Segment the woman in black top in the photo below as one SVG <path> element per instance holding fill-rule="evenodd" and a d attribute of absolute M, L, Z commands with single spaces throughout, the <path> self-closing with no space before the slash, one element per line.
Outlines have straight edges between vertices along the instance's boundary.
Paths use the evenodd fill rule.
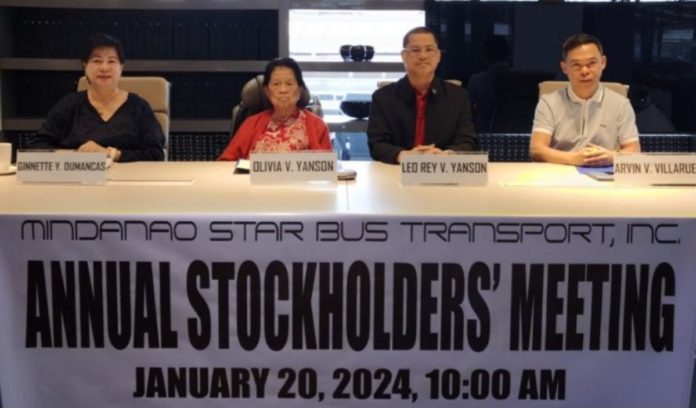
<path fill-rule="evenodd" d="M 104 152 L 115 161 L 158 161 L 164 159 L 164 135 L 149 104 L 138 95 L 119 89 L 118 84 L 125 62 L 123 48 L 119 40 L 106 34 L 96 34 L 89 38 L 88 51 L 82 61 L 89 86 L 87 90 L 74 93 L 65 97 L 52 108 L 40 130 L 28 141 L 29 148 L 51 148 L 74 149 L 85 152 Z"/>

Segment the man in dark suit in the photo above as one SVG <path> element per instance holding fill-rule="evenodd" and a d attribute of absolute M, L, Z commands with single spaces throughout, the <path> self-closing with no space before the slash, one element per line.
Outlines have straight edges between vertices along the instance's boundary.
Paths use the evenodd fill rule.
<path fill-rule="evenodd" d="M 435 71 L 440 61 L 441 55 L 435 34 L 427 27 L 418 27 L 411 30 L 405 35 L 401 54 L 407 76 L 378 90 L 373 93 L 367 133 L 370 151 L 373 159 L 388 163 L 399 163 L 404 152 L 441 153 L 449 150 L 458 151 L 471 151 L 477 149 L 477 141 L 471 115 L 471 110 L 466 92 L 462 87 L 451 84 L 435 76 Z"/>

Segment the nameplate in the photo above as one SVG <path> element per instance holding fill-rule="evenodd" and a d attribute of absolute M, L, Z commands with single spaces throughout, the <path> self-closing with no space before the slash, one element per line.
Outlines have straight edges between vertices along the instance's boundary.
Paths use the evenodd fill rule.
<path fill-rule="evenodd" d="M 408 153 L 402 155 L 401 168 L 401 185 L 409 185 L 449 184 L 454 185 L 486 185 L 488 180 L 488 154 L 484 152 L 461 152 L 450 154 L 430 154 Z"/>
<path fill-rule="evenodd" d="M 17 180 L 22 182 L 73 183 L 106 183 L 107 158 L 105 153 L 61 152 L 26 152 L 18 151 L 17 156 Z"/>
<path fill-rule="evenodd" d="M 278 153 L 251 153 L 250 158 L 250 184 L 293 184 L 313 182 L 321 182 L 336 183 L 337 177 L 337 155 L 333 152 L 325 152 L 302 151 L 298 152 Z"/>
<path fill-rule="evenodd" d="M 644 185 L 696 185 L 696 154 L 649 153 L 641 154 L 616 154 L 614 162 L 614 179 L 617 184 Z"/>

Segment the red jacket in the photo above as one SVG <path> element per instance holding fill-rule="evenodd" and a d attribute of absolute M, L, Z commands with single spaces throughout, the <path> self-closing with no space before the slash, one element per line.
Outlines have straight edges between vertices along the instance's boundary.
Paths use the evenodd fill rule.
<path fill-rule="evenodd" d="M 273 110 L 269 109 L 249 117 L 245 120 L 221 155 L 217 160 L 230 161 L 235 161 L 241 159 L 247 159 L 251 150 L 257 139 L 266 128 L 272 117 Z M 305 109 L 305 123 L 309 144 L 309 150 L 331 150 L 332 148 L 327 126 L 320 117 Z"/>

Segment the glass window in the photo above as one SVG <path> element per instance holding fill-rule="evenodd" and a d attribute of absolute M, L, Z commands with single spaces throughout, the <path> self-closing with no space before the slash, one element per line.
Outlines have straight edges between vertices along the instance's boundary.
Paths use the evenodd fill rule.
<path fill-rule="evenodd" d="M 289 55 L 300 62 L 323 62 L 339 64 L 343 62 L 340 53 L 341 45 L 369 45 L 375 48 L 372 62 L 384 62 L 401 63 L 402 36 L 411 28 L 425 25 L 425 10 L 369 10 L 291 9 L 289 13 Z M 404 75 L 402 65 L 397 65 L 394 72 L 349 72 L 350 65 L 346 65 L 348 70 L 341 72 L 331 72 L 323 71 L 303 72 L 308 87 L 312 95 L 319 97 L 326 122 L 343 122 L 351 119 L 340 110 L 340 103 L 346 99 L 369 100 L 379 81 L 395 81 Z"/>
<path fill-rule="evenodd" d="M 289 14 L 289 52 L 291 57 L 299 61 L 342 61 L 339 50 L 342 45 L 369 45 L 375 48 L 374 62 L 399 62 L 403 35 L 413 27 L 425 25 L 425 12 L 421 10 L 328 10 L 320 9 L 310 10 L 292 9 Z"/>
<path fill-rule="evenodd" d="M 320 72 L 303 72 L 304 80 L 312 95 L 320 100 L 324 117 L 327 122 L 343 122 L 351 119 L 340 110 L 340 105 L 343 100 L 370 100 L 372 94 L 377 88 L 379 82 L 393 82 L 404 76 L 403 72 Z"/>

